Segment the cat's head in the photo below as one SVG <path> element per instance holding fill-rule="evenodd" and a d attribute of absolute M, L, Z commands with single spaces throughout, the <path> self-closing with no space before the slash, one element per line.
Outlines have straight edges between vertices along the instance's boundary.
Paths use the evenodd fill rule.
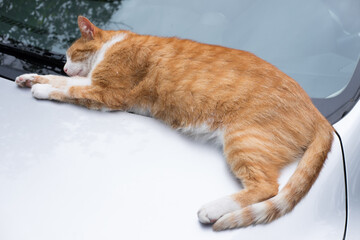
<path fill-rule="evenodd" d="M 93 67 L 97 52 L 106 41 L 111 37 L 108 32 L 98 28 L 93 24 L 86 18 L 82 16 L 78 16 L 78 25 L 81 33 L 81 37 L 75 41 L 67 51 L 66 54 L 67 59 L 66 63 L 64 67 L 64 71 L 70 76 L 87 76 Z"/>

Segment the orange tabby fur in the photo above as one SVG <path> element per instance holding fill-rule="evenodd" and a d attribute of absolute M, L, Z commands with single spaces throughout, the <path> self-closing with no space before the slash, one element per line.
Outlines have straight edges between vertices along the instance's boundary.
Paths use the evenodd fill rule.
<path fill-rule="evenodd" d="M 98 63 L 87 77 L 91 79 L 91 85 L 83 86 L 72 86 L 66 91 L 61 90 L 69 79 L 65 77 L 45 76 L 34 76 L 30 83 L 20 76 L 17 80 L 19 85 L 50 84 L 55 88 L 49 95 L 48 99 L 74 103 L 97 109 L 105 107 L 114 110 L 123 110 L 142 109 L 176 129 L 206 125 L 210 131 L 222 131 L 223 148 L 226 159 L 235 176 L 243 182 L 244 189 L 230 197 L 240 206 L 238 210 L 224 213 L 219 219 L 210 219 L 215 230 L 246 226 L 253 224 L 269 222 L 292 210 L 309 190 L 316 179 L 331 147 L 333 128 L 314 106 L 306 93 L 295 81 L 274 66 L 248 52 L 181 39 L 139 35 L 128 31 L 104 31 L 91 24 L 85 17 L 78 17 L 79 25 L 82 35 L 69 49 L 67 53 L 73 62 L 82 61 L 101 49 L 104 43 L 111 40 L 115 35 L 124 34 L 124 39 L 116 43 L 107 50 L 102 61 Z M 284 188 L 278 193 L 278 180 L 280 168 L 301 157 L 297 169 Z"/>

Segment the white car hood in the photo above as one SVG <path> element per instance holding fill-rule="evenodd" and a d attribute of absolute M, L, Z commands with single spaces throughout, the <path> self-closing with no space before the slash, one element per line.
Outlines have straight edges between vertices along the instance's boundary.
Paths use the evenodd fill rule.
<path fill-rule="evenodd" d="M 0 240 L 34 239 L 38 240 L 75 239 L 158 239 L 293 239 L 341 239 L 344 231 L 345 213 L 345 200 L 342 159 L 339 144 L 336 138 L 331 152 L 324 168 L 315 184 L 305 199 L 289 214 L 270 224 L 214 233 L 211 227 L 199 224 L 196 212 L 203 204 L 240 190 L 242 186 L 230 173 L 220 150 L 210 145 L 198 143 L 179 134 L 155 119 L 122 112 L 106 112 L 92 111 L 77 106 L 33 99 L 28 89 L 20 89 L 12 82 L 0 78 Z M 280 180 L 283 186 L 296 166 L 294 165 L 284 170 Z"/>

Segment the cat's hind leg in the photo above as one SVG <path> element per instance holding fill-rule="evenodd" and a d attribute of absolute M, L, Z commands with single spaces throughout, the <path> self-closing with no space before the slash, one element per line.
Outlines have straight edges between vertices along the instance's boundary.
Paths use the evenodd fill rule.
<path fill-rule="evenodd" d="M 227 159 L 229 165 L 235 176 L 242 181 L 244 189 L 237 193 L 217 200 L 204 205 L 198 212 L 199 221 L 206 224 L 216 222 L 213 229 L 220 230 L 230 226 L 219 226 L 216 221 L 227 214 L 244 208 L 255 203 L 261 202 L 274 196 L 278 193 L 278 183 L 277 181 L 281 164 L 278 159 L 282 151 L 274 148 L 270 139 L 262 132 L 255 130 L 248 129 L 241 131 L 232 131 L 225 134 L 224 153 Z M 248 213 L 250 219 L 252 213 Z"/>

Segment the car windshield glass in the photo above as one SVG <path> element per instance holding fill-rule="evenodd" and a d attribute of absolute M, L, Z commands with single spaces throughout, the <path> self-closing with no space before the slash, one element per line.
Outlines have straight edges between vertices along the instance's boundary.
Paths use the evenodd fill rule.
<path fill-rule="evenodd" d="M 314 0 L 305 2 L 301 0 L 290 1 L 286 0 L 273 0 L 269 1 L 255 0 L 225 0 L 221 1 L 209 0 L 159 0 L 91 1 L 81 0 L 77 1 L 67 0 L 54 1 L 46 0 L 36 0 L 32 1 L 16 0 L 8 1 L 0 0 L 0 40 L 4 42 L 12 40 L 58 53 L 64 54 L 67 48 L 80 34 L 77 28 L 77 15 L 83 15 L 90 19 L 97 26 L 104 29 L 122 29 L 129 30 L 142 34 L 149 34 L 163 36 L 175 36 L 192 39 L 200 42 L 220 45 L 252 52 L 275 65 L 296 80 L 308 93 L 312 97 L 323 98 L 335 95 L 345 88 L 352 76 L 358 60 L 360 51 L 360 1 L 356 0 Z"/>

